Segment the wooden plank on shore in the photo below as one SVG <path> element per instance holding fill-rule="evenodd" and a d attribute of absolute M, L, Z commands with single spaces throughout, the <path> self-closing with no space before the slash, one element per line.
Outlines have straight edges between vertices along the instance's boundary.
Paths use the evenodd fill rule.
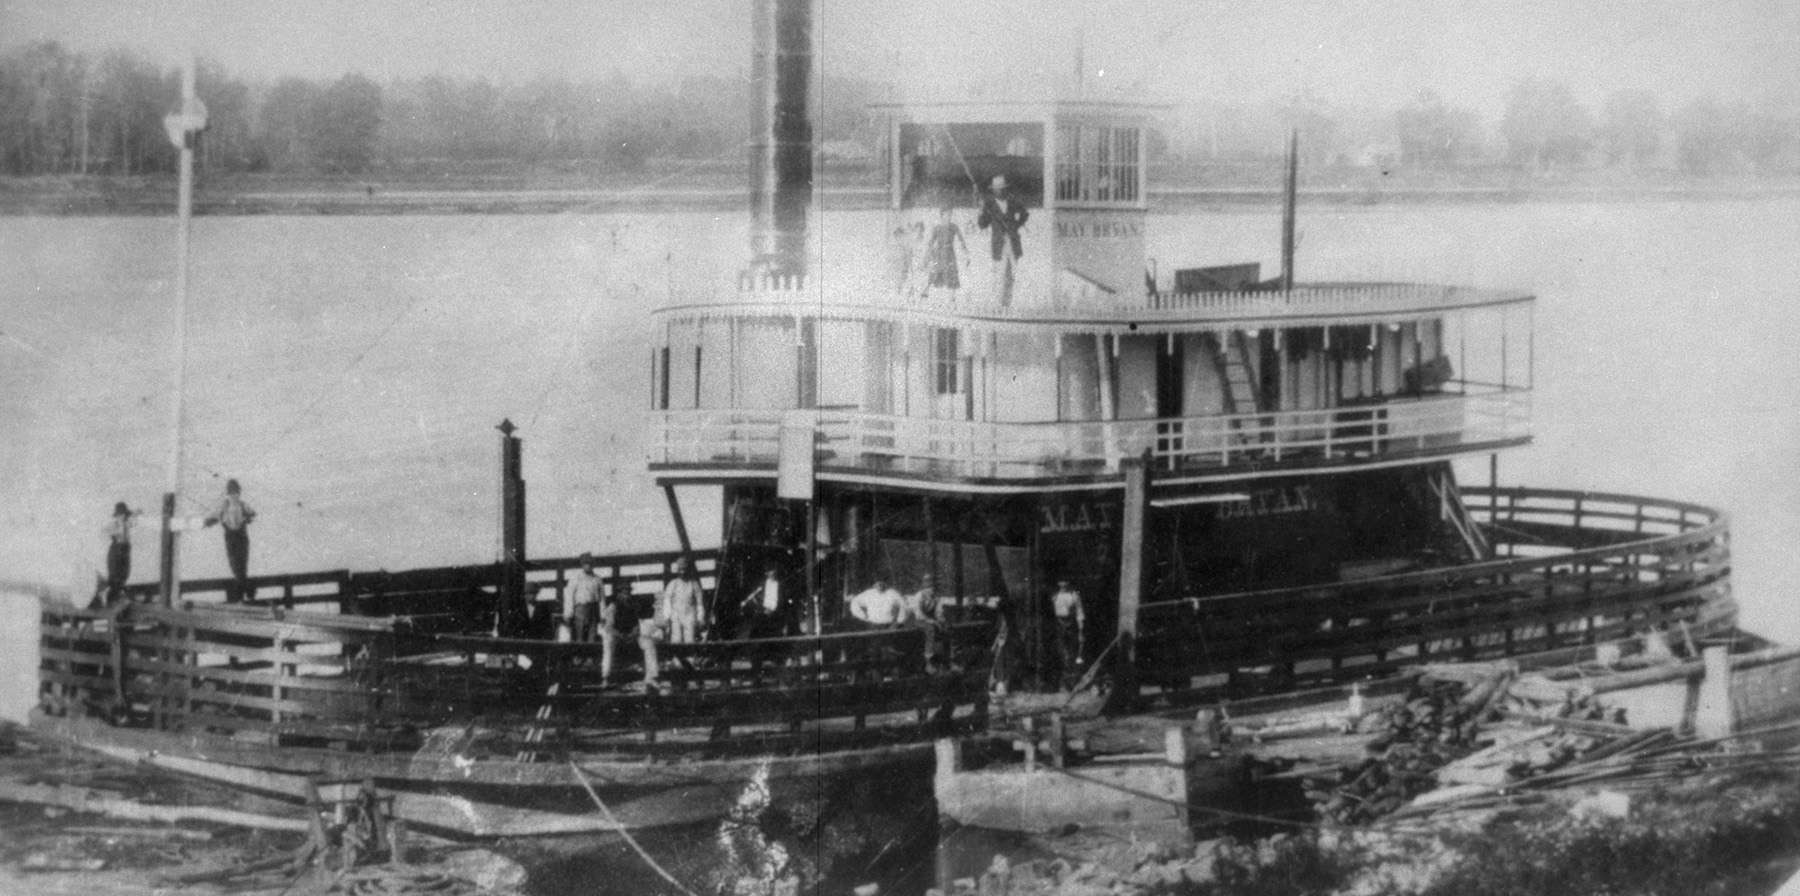
<path fill-rule="evenodd" d="M 221 808 L 198 806 L 162 806 L 145 804 L 119 798 L 104 792 L 68 785 L 42 785 L 0 780 L 0 801 L 64 807 L 76 811 L 130 820 L 176 824 L 193 821 L 200 821 L 269 830 L 306 831 L 309 823 L 302 819 L 291 819 Z"/>

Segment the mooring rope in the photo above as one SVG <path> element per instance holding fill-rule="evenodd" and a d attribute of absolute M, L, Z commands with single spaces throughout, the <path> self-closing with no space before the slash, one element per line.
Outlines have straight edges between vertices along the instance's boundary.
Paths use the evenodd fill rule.
<path fill-rule="evenodd" d="M 1077 773 L 1064 768 L 1040 763 L 1039 767 L 1047 769 L 1070 778 L 1110 789 L 1136 797 L 1180 808 L 1192 812 L 1203 812 L 1226 818 L 1289 826 L 1301 829 L 1324 830 L 1329 826 L 1317 823 L 1302 821 L 1195 805 L 1186 801 L 1163 796 Z"/>
<path fill-rule="evenodd" d="M 577 764 L 571 759 L 569 766 L 588 795 L 629 846 L 638 854 L 647 865 L 669 883 L 688 896 L 698 896 L 660 865 L 631 835 L 602 800 Z"/>

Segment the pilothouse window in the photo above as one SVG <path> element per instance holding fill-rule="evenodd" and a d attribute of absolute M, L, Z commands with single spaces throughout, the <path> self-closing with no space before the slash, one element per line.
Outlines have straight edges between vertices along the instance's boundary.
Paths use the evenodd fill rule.
<path fill-rule="evenodd" d="M 1056 177 L 1056 200 L 1069 203 L 1136 203 L 1140 200 L 1139 133 L 1137 128 L 1084 125 L 1061 125 L 1057 132 Z"/>
<path fill-rule="evenodd" d="M 1044 193 L 1043 176 L 1045 127 L 1033 122 L 999 123 L 908 123 L 901 124 L 898 133 L 898 177 L 902 208 L 976 207 L 995 177 L 1005 177 L 1010 193 L 1031 207 L 1042 206 Z"/>

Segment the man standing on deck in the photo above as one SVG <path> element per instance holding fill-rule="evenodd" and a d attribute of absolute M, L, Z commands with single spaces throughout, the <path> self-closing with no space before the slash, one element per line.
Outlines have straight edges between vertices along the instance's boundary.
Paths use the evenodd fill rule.
<path fill-rule="evenodd" d="M 104 530 L 109 540 L 106 564 L 105 602 L 108 606 L 117 603 L 123 596 L 126 583 L 129 577 L 131 561 L 131 548 L 130 533 L 133 513 L 124 502 L 116 502 L 112 518 Z"/>
<path fill-rule="evenodd" d="M 621 622 L 633 612 L 631 585 L 626 579 L 620 578 L 614 580 L 611 594 L 603 598 L 599 604 L 596 633 L 602 644 L 601 679 L 603 686 L 611 685 L 618 643 L 622 637 Z M 653 650 L 648 656 L 653 659 Z"/>
<path fill-rule="evenodd" d="M 765 576 L 761 584 L 747 595 L 739 607 L 738 641 L 760 637 L 777 637 L 789 634 L 788 619 L 789 600 L 780 577 L 780 566 L 773 561 L 765 565 Z"/>
<path fill-rule="evenodd" d="M 1058 590 L 1052 595 L 1052 610 L 1055 618 L 1061 671 L 1065 687 L 1072 685 L 1076 679 L 1081 657 L 1085 618 L 1081 596 L 1072 586 L 1069 578 L 1058 579 Z"/>
<path fill-rule="evenodd" d="M 603 583 L 595 571 L 591 554 L 584 553 L 578 558 L 582 568 L 572 575 L 566 593 L 565 617 L 571 629 L 571 641 L 581 643 L 594 641 L 596 623 Z"/>
<path fill-rule="evenodd" d="M 675 570 L 676 576 L 667 583 L 659 598 L 658 616 L 669 624 L 669 641 L 681 645 L 698 642 L 701 626 L 702 591 L 698 577 L 689 558 L 683 557 L 677 560 Z"/>
<path fill-rule="evenodd" d="M 889 628 L 901 622 L 905 614 L 905 602 L 903 596 L 896 590 L 888 586 L 884 579 L 878 577 L 871 586 L 853 597 L 850 604 L 851 616 L 869 628 Z"/>
<path fill-rule="evenodd" d="M 1014 276 L 1014 264 L 1022 255 L 1022 243 L 1020 231 L 1030 216 L 1025 203 L 1007 190 L 1007 182 L 1004 176 L 995 176 L 991 182 L 991 190 L 984 198 L 977 222 L 979 228 L 990 230 L 990 250 L 997 279 L 996 294 L 1001 305 L 1010 305 Z"/>
<path fill-rule="evenodd" d="M 241 499 L 241 487 L 236 479 L 228 479 L 224 496 L 217 510 L 205 519 L 205 526 L 222 525 L 226 553 L 232 576 L 232 583 L 227 590 L 226 599 L 228 603 L 236 603 L 251 598 L 247 582 L 247 565 L 249 546 L 247 527 L 257 514 Z"/>

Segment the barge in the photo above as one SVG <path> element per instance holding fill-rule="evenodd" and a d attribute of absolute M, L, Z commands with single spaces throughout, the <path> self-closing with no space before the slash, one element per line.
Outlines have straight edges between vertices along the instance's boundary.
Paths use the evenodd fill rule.
<path fill-rule="evenodd" d="M 391 572 L 332 571 L 254 577 L 252 600 L 230 604 L 227 580 L 132 584 L 128 602 L 93 607 L 54 597 L 42 604 L 39 728 L 80 746 L 277 794 L 372 779 L 415 824 L 476 836 L 628 829 L 717 818 L 760 769 L 778 790 L 878 770 L 929 780 L 934 739 L 982 730 L 991 691 L 1055 688 L 1083 672 L 1106 682 L 1114 710 L 1370 678 L 1421 663 L 1578 652 L 1645 628 L 1682 627 L 1700 641 L 1734 628 L 1726 518 L 1711 509 L 1652 498 L 1460 484 L 1457 468 L 1530 443 L 1532 294 L 1431 284 L 1296 282 L 1290 247 L 1275 278 L 1247 264 L 1158 265 L 1147 257 L 1146 134 L 1156 107 L 1083 93 L 1043 100 L 888 105 L 889 209 L 866 227 L 813 228 L 809 1 L 757 2 L 757 140 L 752 152 L 752 259 L 701 289 L 679 288 L 654 316 L 649 354 L 648 470 L 666 494 L 682 544 L 660 552 L 597 559 L 640 616 L 685 559 L 699 571 L 714 630 L 755 636 L 660 645 L 660 688 L 617 688 L 601 680 L 602 645 L 560 642 L 530 624 L 532 595 L 562 598 L 578 559 L 526 557 L 519 441 L 503 426 L 504 558 L 500 563 Z M 881 581 L 926 594 L 943 608 L 926 624 L 866 624 L 848 599 Z M 721 545 L 690 544 L 680 498 L 700 490 L 722 507 Z M 792 597 L 777 627 L 744 627 L 744 600 L 771 574 Z M 634 638 L 619 643 L 620 668 L 642 667 Z"/>

